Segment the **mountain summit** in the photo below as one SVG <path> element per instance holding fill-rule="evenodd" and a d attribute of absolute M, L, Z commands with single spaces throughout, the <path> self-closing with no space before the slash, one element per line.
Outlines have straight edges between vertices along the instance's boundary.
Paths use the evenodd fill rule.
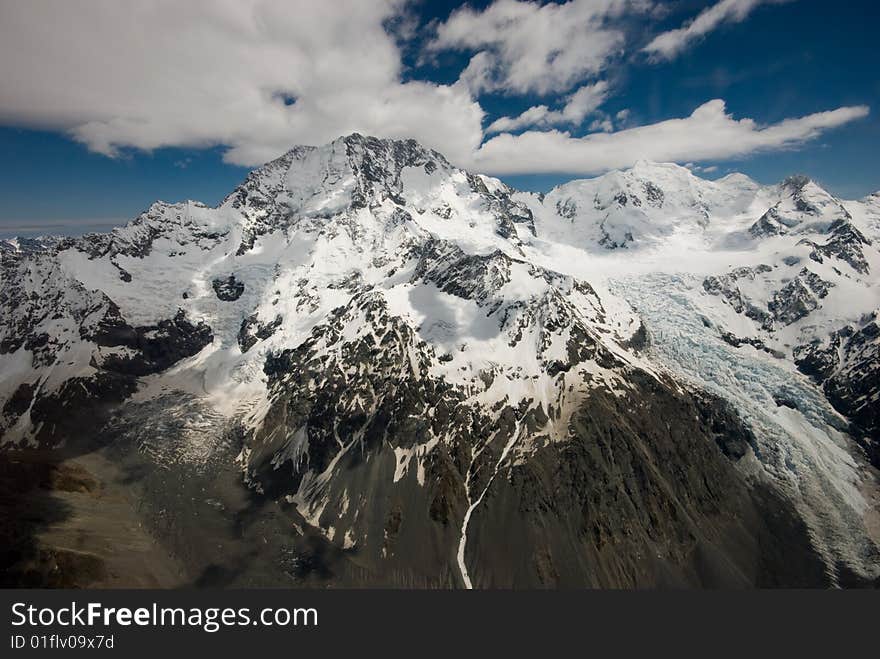
<path fill-rule="evenodd" d="M 253 172 L 218 205 L 156 203 L 126 227 L 78 238 L 0 242 L 0 440 L 5 455 L 44 455 L 129 483 L 135 519 L 176 562 L 183 580 L 258 585 L 278 584 L 459 587 L 852 585 L 880 579 L 876 513 L 880 333 L 877 329 L 880 210 L 870 202 L 841 201 L 802 178 L 764 187 L 739 174 L 709 182 L 676 165 L 641 162 L 631 169 L 562 185 L 543 196 L 514 190 L 497 179 L 465 171 L 411 140 L 387 140 L 353 134 L 319 147 L 297 147 Z M 28 526 L 6 573 L 22 575 L 50 543 Z M 100 565 L 119 559 L 91 550 Z"/>

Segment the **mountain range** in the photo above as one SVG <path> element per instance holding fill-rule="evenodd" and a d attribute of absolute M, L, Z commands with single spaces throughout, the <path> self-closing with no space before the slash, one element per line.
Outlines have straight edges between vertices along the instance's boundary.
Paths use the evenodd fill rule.
<path fill-rule="evenodd" d="M 253 172 L 215 208 L 195 202 L 156 203 L 126 226 L 101 235 L 0 241 L 0 485 L 7 531 L 2 566 L 6 585 L 174 585 L 464 587 L 848 587 L 880 584 L 880 279 L 880 193 L 859 201 L 840 200 L 804 176 L 767 187 L 737 173 L 710 182 L 677 165 L 640 162 L 630 169 L 566 183 L 543 195 L 518 191 L 494 178 L 464 171 L 418 143 L 351 134 L 320 147 L 299 146 Z"/>

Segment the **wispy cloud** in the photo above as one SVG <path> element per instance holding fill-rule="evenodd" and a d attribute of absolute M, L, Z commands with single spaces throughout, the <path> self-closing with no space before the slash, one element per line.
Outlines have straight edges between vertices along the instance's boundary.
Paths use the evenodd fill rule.
<path fill-rule="evenodd" d="M 793 148 L 817 137 L 826 131 L 867 116 L 870 108 L 863 106 L 845 107 L 761 126 L 750 118 L 736 119 L 727 113 L 724 101 L 716 99 L 700 106 L 688 117 L 668 120 L 609 133 L 594 133 L 581 138 L 559 131 L 529 131 L 518 135 L 504 134 L 496 136 L 484 144 L 474 158 L 474 165 L 483 170 L 498 174 L 544 172 L 548 173 L 589 174 L 630 166 L 640 159 L 682 162 L 716 161 L 741 157 L 767 150 Z"/>
<path fill-rule="evenodd" d="M 565 104 L 561 110 L 550 110 L 547 105 L 533 106 L 516 117 L 502 117 L 491 124 L 486 130 L 487 134 L 514 131 L 527 127 L 545 127 L 564 124 L 579 125 L 591 113 L 601 106 L 608 96 L 609 92 L 609 85 L 604 81 L 600 81 L 594 84 L 583 86 L 565 99 Z"/>
<path fill-rule="evenodd" d="M 689 46 L 720 26 L 725 23 L 735 23 L 743 21 L 756 7 L 762 4 L 778 4 L 792 0 L 721 0 L 701 13 L 678 29 L 671 30 L 657 35 L 643 50 L 656 59 L 672 59 L 681 53 Z"/>

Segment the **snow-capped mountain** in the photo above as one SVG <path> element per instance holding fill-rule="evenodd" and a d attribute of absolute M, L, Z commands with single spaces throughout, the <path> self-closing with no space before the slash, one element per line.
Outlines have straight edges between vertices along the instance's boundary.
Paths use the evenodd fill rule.
<path fill-rule="evenodd" d="M 134 464 L 147 525 L 191 573 L 230 561 L 223 528 L 281 520 L 280 530 L 243 550 L 231 582 L 444 586 L 847 585 L 880 579 L 877 472 L 878 346 L 880 201 L 839 201 L 813 182 L 797 176 L 769 188 L 737 174 L 709 182 L 676 165 L 651 163 L 558 187 L 545 196 L 519 192 L 492 178 L 466 172 L 412 141 L 381 140 L 353 134 L 321 147 L 298 147 L 250 174 L 219 206 L 157 203 L 126 227 L 81 238 L 0 242 L 0 439 L 6 451 L 47 450 L 68 456 L 97 450 L 119 464 Z M 219 487 L 220 473 L 248 486 L 247 504 Z M 209 550 L 194 552 L 185 545 L 204 541 Z"/>
<path fill-rule="evenodd" d="M 664 164 L 641 161 L 628 171 L 614 171 L 595 179 L 573 181 L 556 188 L 547 195 L 545 204 L 551 212 L 545 215 L 542 237 L 575 245 L 588 250 L 597 245 L 609 249 L 626 247 L 632 249 L 661 244 L 676 232 L 700 232 L 725 230 L 717 224 L 748 214 L 760 213 L 771 202 L 772 194 L 743 175 L 735 174 L 716 181 L 706 181 L 695 176 L 687 169 L 671 163 Z M 572 237 L 571 226 L 574 222 L 581 229 Z"/>

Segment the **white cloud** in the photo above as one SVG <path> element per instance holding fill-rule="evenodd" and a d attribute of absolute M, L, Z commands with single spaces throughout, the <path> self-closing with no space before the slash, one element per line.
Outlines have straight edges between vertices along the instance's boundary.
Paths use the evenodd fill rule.
<path fill-rule="evenodd" d="M 558 130 L 525 132 L 519 135 L 501 134 L 487 141 L 474 156 L 472 167 L 495 174 L 536 173 L 592 174 L 616 168 L 630 167 L 639 159 L 682 162 L 731 159 L 767 150 L 790 148 L 820 136 L 824 131 L 867 116 L 870 110 L 865 106 L 844 107 L 831 111 L 817 113 L 761 127 L 752 119 L 735 119 L 726 112 L 724 100 L 712 100 L 697 108 L 689 117 L 669 120 L 610 133 L 595 133 L 579 138 Z"/>
<path fill-rule="evenodd" d="M 525 127 L 534 126 L 546 126 L 561 123 L 562 112 L 551 111 L 547 105 L 538 105 L 529 108 L 516 117 L 501 117 L 489 125 L 486 130 L 487 134 L 503 132 L 509 132 L 518 130 Z"/>
<path fill-rule="evenodd" d="M 89 0 L 0 0 L 0 123 L 66 131 L 93 150 L 113 156 L 122 147 L 202 146 L 227 145 L 227 161 L 248 165 L 262 163 L 298 143 L 319 144 L 353 131 L 396 137 L 412 137 L 462 160 L 480 145 L 483 112 L 464 87 L 416 81 L 401 83 L 401 54 L 382 22 L 401 14 L 399 0 L 336 0 L 322 3 L 305 0 Z"/>
<path fill-rule="evenodd" d="M 598 118 L 592 122 L 589 127 L 589 130 L 594 132 L 596 131 L 600 131 L 608 133 L 612 132 L 614 128 L 611 119 L 607 117 L 602 118 Z"/>
<path fill-rule="evenodd" d="M 684 167 L 696 173 L 705 174 L 710 174 L 715 172 L 719 169 L 717 165 L 703 166 L 699 165 L 689 162 L 684 164 Z"/>
<path fill-rule="evenodd" d="M 791 0 L 721 0 L 714 5 L 704 10 L 695 18 L 680 28 L 668 31 L 657 35 L 643 50 L 657 59 L 672 59 L 694 42 L 726 22 L 734 23 L 743 21 L 751 11 L 761 4 L 786 2 Z"/>
<path fill-rule="evenodd" d="M 578 123 L 584 119 L 588 114 L 594 111 L 603 104 L 609 94 L 609 88 L 607 82 L 601 81 L 591 85 L 587 85 L 580 88 L 573 94 L 569 97 L 566 105 L 563 110 L 563 115 L 566 120 L 574 123 Z"/>
<path fill-rule="evenodd" d="M 512 131 L 531 126 L 544 127 L 565 124 L 579 125 L 587 115 L 595 111 L 608 97 L 609 89 L 608 85 L 604 80 L 591 85 L 584 85 L 568 97 L 564 106 L 561 110 L 555 111 L 550 110 L 546 105 L 533 106 L 516 117 L 502 117 L 491 124 L 486 130 L 487 134 Z"/>
<path fill-rule="evenodd" d="M 447 85 L 415 80 L 402 82 L 401 50 L 385 26 L 395 21 L 398 40 L 413 31 L 402 0 L 336 0 L 322 3 L 311 0 L 186 0 L 0 0 L 0 123 L 64 131 L 93 150 L 112 156 L 125 148 L 225 146 L 228 162 L 257 166 L 297 144 L 320 144 L 354 131 L 386 137 L 411 137 L 446 154 L 455 164 L 493 173 L 555 172 L 587 174 L 630 165 L 640 158 L 683 162 L 717 160 L 798 145 L 832 128 L 868 114 L 867 107 L 848 107 L 759 127 L 752 119 L 737 120 L 727 114 L 722 100 L 708 102 L 688 117 L 612 132 L 630 119 L 625 109 L 612 118 L 598 110 L 610 92 L 606 81 L 595 81 L 624 43 L 618 22 L 651 6 L 646 0 L 581 0 L 543 5 L 513 0 L 498 0 L 483 12 L 460 9 L 439 27 L 433 49 L 455 48 L 476 52 L 458 84 Z M 471 94 L 484 89 L 540 93 L 570 89 L 580 84 L 575 93 L 492 123 L 487 132 L 580 125 L 589 117 L 594 133 L 580 138 L 556 129 L 496 135 L 483 144 L 483 110 Z M 681 44 L 746 11 L 745 4 L 723 0 L 726 11 L 685 27 Z"/>
<path fill-rule="evenodd" d="M 611 59 L 623 52 L 625 34 L 616 21 L 626 15 L 647 11 L 652 5 L 646 0 L 573 0 L 560 4 L 554 3 L 542 4 L 512 0 L 497 0 L 482 12 L 467 7 L 457 10 L 437 28 L 436 38 L 428 45 L 432 51 L 452 50 L 476 52 L 461 75 L 461 80 L 475 94 L 487 91 L 502 91 L 506 93 L 546 93 L 566 91 L 583 79 L 599 75 Z"/>

